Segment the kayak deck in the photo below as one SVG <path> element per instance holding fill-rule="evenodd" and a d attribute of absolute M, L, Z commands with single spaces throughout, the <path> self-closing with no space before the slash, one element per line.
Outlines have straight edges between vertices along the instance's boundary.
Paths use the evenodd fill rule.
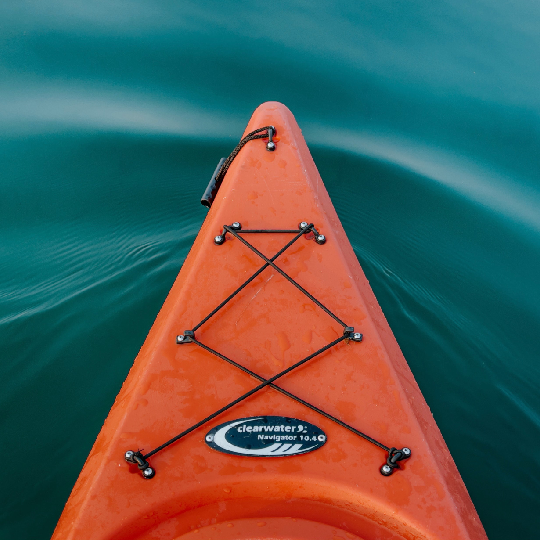
<path fill-rule="evenodd" d="M 363 538 L 485 539 L 485 533 L 449 452 L 353 252 L 292 114 L 280 103 L 266 103 L 256 110 L 245 133 L 270 124 L 277 129 L 276 150 L 267 152 L 266 142 L 255 140 L 246 144 L 229 168 L 197 238 L 121 390 L 75 486 L 54 535 L 54 539 L 119 539 L 210 538 Z M 323 447 L 301 455 L 278 457 L 239 456 L 219 452 L 205 444 L 205 435 L 217 424 L 262 415 L 275 415 L 303 420 L 321 428 L 328 438 Z M 124 452 L 141 450 L 143 456 L 252 390 L 330 344 L 334 344 L 272 383 L 381 443 L 382 449 L 268 384 L 147 459 L 157 475 L 145 480 L 136 466 L 125 462 Z M 196 326 L 288 243 L 303 221 L 315 228 L 299 238 L 202 325 Z M 412 457 L 399 462 L 399 469 L 386 478 L 380 472 L 391 448 L 412 448 Z M 242 234 L 232 228 L 221 243 L 214 240 L 238 221 L 242 230 L 288 230 L 284 232 Z M 287 279 L 288 275 L 336 317 L 330 315 Z M 259 377 L 242 371 L 210 351 L 219 352 Z M 342 323 L 355 329 L 347 336 Z M 186 329 L 195 329 L 192 343 Z M 317 236 L 324 235 L 325 243 L 317 243 Z M 241 241 L 244 236 L 255 252 Z"/>

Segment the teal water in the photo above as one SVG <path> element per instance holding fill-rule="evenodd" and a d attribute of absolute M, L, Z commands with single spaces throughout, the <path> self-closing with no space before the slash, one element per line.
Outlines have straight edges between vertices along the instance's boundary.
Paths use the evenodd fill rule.
<path fill-rule="evenodd" d="M 198 201 L 219 158 L 233 149 L 255 107 L 267 100 L 280 100 L 294 112 L 354 248 L 451 451 L 490 539 L 537 539 L 540 501 L 539 327 L 540 210 L 540 4 L 525 1 L 475 0 L 389 2 L 228 2 L 5 0 L 0 5 L 0 347 L 3 376 L 0 397 L 0 438 L 3 456 L 0 519 L 0 539 L 48 539 L 103 421 L 207 213 Z"/>

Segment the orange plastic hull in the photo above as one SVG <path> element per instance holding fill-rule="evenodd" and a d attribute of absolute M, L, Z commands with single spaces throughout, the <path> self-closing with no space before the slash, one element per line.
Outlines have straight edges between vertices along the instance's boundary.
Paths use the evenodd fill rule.
<path fill-rule="evenodd" d="M 291 111 L 279 103 L 266 103 L 256 110 L 245 132 L 274 124 L 279 138 L 275 152 L 267 151 L 264 141 L 249 141 L 232 164 L 187 259 L 120 392 L 74 488 L 53 536 L 54 540 L 253 538 L 474 539 L 486 539 L 482 525 L 441 435 L 352 250 Z M 268 386 L 149 459 L 157 473 L 153 479 L 143 479 L 138 469 L 124 461 L 124 452 L 143 448 L 146 453 L 259 384 L 255 379 L 193 344 L 177 345 L 175 336 L 194 326 L 264 262 L 232 236 L 219 246 L 212 241 L 224 226 L 237 221 L 249 229 L 295 229 L 301 221 L 311 222 L 328 240 L 323 246 L 303 236 L 275 263 L 363 336 L 361 344 L 345 340 L 275 382 L 283 388 L 391 447 L 411 447 L 413 456 L 388 478 L 379 472 L 387 457 L 384 451 Z M 275 271 L 268 267 L 195 335 L 197 339 L 267 379 L 340 336 L 344 329 Z M 230 455 L 213 450 L 204 441 L 209 429 L 226 421 L 260 415 L 276 415 L 300 419 L 321 427 L 327 435 L 327 444 L 308 454 L 279 458 Z M 285 234 L 252 234 L 248 240 L 270 258 L 291 238 Z"/>

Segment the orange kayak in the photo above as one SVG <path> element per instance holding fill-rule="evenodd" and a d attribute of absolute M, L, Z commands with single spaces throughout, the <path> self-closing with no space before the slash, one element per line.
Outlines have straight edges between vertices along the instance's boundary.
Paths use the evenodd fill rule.
<path fill-rule="evenodd" d="M 53 536 L 54 540 L 275 539 L 486 539 L 485 532 L 448 449 L 351 248 L 294 117 L 284 105 L 270 101 L 256 110 L 236 151 L 217 168 L 202 202 L 211 208 L 193 246 L 109 414 L 68 501 Z"/>

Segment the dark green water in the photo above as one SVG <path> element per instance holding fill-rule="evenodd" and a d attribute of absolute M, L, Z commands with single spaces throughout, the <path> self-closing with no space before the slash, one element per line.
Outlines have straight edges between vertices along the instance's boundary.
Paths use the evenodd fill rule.
<path fill-rule="evenodd" d="M 48 539 L 98 431 L 192 243 L 206 212 L 198 201 L 219 158 L 235 146 L 254 107 L 267 100 L 282 100 L 295 114 L 350 239 L 452 453 L 491 540 L 538 539 L 540 496 L 539 332 L 540 204 L 540 4 L 528 1 L 476 0 L 391 2 L 229 2 L 4 0 L 0 6 L 0 355 L 3 376 L 0 397 L 0 435 L 2 459 L 0 539 Z"/>

